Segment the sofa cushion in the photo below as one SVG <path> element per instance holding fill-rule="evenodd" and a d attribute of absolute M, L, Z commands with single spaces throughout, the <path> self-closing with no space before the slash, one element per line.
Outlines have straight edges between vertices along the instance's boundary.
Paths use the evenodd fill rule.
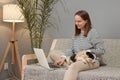
<path fill-rule="evenodd" d="M 63 52 L 64 52 L 68 49 L 70 49 L 72 42 L 72 40 L 70 39 L 64 39 L 60 38 L 62 39 L 54 39 L 52 45 L 53 47 L 52 50 L 59 50 Z M 53 46 L 53 45 L 54 45 L 55 46 Z M 51 50 L 50 49 L 50 51 L 51 51 Z"/>
<path fill-rule="evenodd" d="M 120 67 L 120 39 L 104 39 L 105 52 L 104 57 L 105 61 L 108 66 Z"/>
<path fill-rule="evenodd" d="M 59 54 L 63 53 L 71 47 L 72 40 L 70 39 L 64 39 L 60 38 L 62 39 L 54 39 L 52 43 L 51 48 L 49 52 L 49 54 L 55 52 L 54 53 L 56 52 L 58 54 Z M 48 55 L 47 59 L 49 63 L 52 63 L 53 62 L 50 57 L 49 55 Z"/>
<path fill-rule="evenodd" d="M 97 69 L 89 70 L 80 72 L 79 75 L 79 79 L 82 80 L 120 80 L 120 69 L 119 68 L 103 66 L 104 67 L 101 67 Z M 117 73 L 117 74 L 116 75 L 116 73 Z"/>

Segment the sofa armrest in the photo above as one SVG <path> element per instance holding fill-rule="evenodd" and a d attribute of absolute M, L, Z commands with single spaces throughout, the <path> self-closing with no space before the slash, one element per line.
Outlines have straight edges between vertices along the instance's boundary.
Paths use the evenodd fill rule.
<path fill-rule="evenodd" d="M 22 58 L 22 69 L 24 69 L 27 65 L 27 61 L 30 60 L 37 59 L 36 55 L 34 54 L 26 54 L 28 55 L 23 55 Z"/>
<path fill-rule="evenodd" d="M 26 63 L 30 60 L 38 59 L 36 58 L 38 57 L 34 54 L 26 54 L 22 56 L 22 67 L 21 76 L 21 80 L 23 80 L 24 76 L 24 70 L 27 65 L 29 65 Z M 48 55 L 46 52 L 45 54 L 46 58 Z"/>
<path fill-rule="evenodd" d="M 55 46 L 57 42 L 57 39 L 54 39 L 51 46 L 50 51 L 54 50 Z"/>
<path fill-rule="evenodd" d="M 21 80 L 23 80 L 24 76 L 24 70 L 27 65 L 27 61 L 30 60 L 37 59 L 36 55 L 34 54 L 25 54 L 27 55 L 23 55 L 22 58 L 22 67 L 21 76 Z"/>

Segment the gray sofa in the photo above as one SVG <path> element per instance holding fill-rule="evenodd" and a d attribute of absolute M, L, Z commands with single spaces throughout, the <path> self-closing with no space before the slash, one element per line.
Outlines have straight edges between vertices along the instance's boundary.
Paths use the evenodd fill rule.
<path fill-rule="evenodd" d="M 104 44 L 106 52 L 104 56 L 103 57 L 103 61 L 108 65 L 102 66 L 100 68 L 92 70 L 85 71 L 79 72 L 79 80 L 120 80 L 120 39 L 104 39 Z M 24 74 L 23 76 L 24 80 L 63 80 L 63 77 L 66 70 L 65 68 L 62 68 L 50 71 L 45 69 L 40 66 L 36 64 L 31 64 L 33 65 L 26 65 L 23 70 Z M 71 44 L 71 40 L 69 39 L 54 39 L 50 50 L 62 50 L 63 52 L 68 49 Z"/>

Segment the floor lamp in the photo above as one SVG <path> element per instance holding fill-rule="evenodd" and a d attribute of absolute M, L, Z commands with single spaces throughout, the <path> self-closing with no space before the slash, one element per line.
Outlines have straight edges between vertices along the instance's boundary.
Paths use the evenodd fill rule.
<path fill-rule="evenodd" d="M 0 64 L 0 71 L 1 71 L 4 64 L 6 58 L 8 54 L 10 47 L 12 47 L 12 58 L 11 62 L 12 64 L 16 64 L 17 62 L 19 69 L 18 69 L 20 72 L 21 74 L 21 68 L 22 70 L 21 65 L 20 53 L 19 55 L 17 40 L 15 38 L 15 23 L 20 22 L 24 22 L 24 18 L 20 11 L 20 8 L 15 4 L 5 4 L 7 5 L 3 5 L 3 21 L 6 22 L 11 22 L 12 24 L 12 33 L 11 40 L 9 41 L 4 54 L 3 55 L 2 60 Z"/>

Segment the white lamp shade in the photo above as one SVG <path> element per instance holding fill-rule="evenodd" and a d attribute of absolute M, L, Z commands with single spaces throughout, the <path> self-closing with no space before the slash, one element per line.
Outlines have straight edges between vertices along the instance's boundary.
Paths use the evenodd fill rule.
<path fill-rule="evenodd" d="M 14 1 L 15 0 L 0 0 L 0 3 L 6 3 Z"/>
<path fill-rule="evenodd" d="M 3 21 L 8 22 L 24 22 L 24 17 L 21 12 L 19 6 L 15 4 L 7 4 L 3 6 Z"/>

